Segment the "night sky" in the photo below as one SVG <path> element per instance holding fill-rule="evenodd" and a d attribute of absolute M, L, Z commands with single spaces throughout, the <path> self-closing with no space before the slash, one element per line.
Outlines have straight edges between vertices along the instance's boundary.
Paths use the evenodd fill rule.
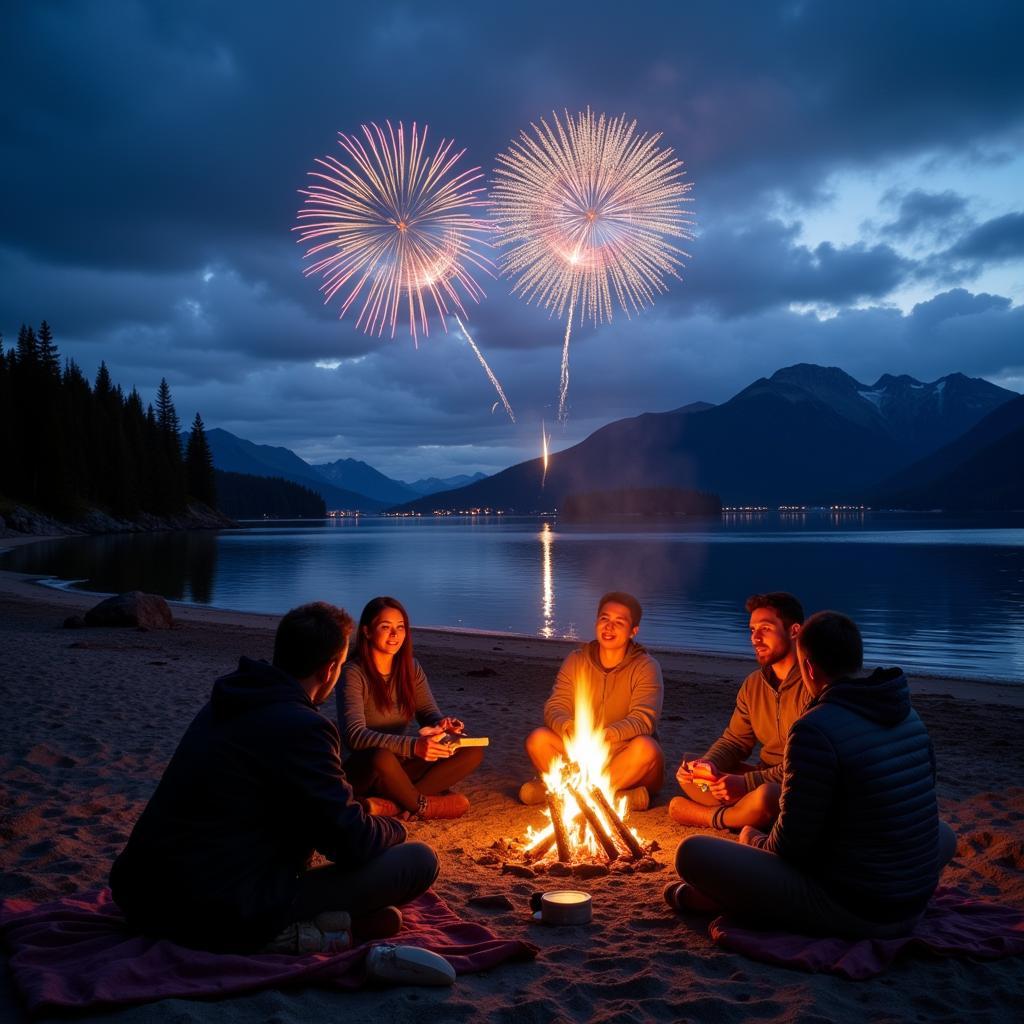
<path fill-rule="evenodd" d="M 698 227 L 685 276 L 640 317 L 578 331 L 571 352 L 570 424 L 552 431 L 556 451 L 618 417 L 726 398 L 758 377 L 800 360 L 838 366 L 866 383 L 889 371 L 931 380 L 956 370 L 1024 391 L 1024 5 L 1015 2 L 771 3 L 410 3 L 14 2 L 0 12 L 0 329 L 10 346 L 21 322 L 50 321 L 58 345 L 91 376 L 104 358 L 117 382 L 150 400 L 166 375 L 183 423 L 194 416 L 257 442 L 287 445 L 312 462 L 354 456 L 397 478 L 494 470 L 539 453 L 540 419 L 555 420 L 562 323 L 508 295 L 508 281 L 484 281 L 488 299 L 468 310 L 473 331 L 517 410 L 517 427 L 492 405 L 496 396 L 465 342 L 433 325 L 417 351 L 404 331 L 394 341 L 364 336 L 322 301 L 291 230 L 314 156 L 339 151 L 335 135 L 376 119 L 427 122 L 433 139 L 452 136 L 490 177 L 496 157 L 531 120 L 564 109 L 628 113 L 645 132 L 660 131 L 686 164 Z"/>

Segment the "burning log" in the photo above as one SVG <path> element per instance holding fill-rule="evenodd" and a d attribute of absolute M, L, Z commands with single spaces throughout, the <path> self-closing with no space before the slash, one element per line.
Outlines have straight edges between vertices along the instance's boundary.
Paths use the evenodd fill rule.
<path fill-rule="evenodd" d="M 598 816 L 590 804 L 573 784 L 567 784 L 568 792 L 573 796 L 592 831 L 607 855 L 609 862 L 614 862 L 619 858 L 619 852 L 617 846 L 602 824 Z"/>
<path fill-rule="evenodd" d="M 534 846 L 527 850 L 524 858 L 527 863 L 533 863 L 542 859 L 556 842 L 556 834 L 553 832 Z"/>
<path fill-rule="evenodd" d="M 547 801 L 552 824 L 554 840 L 557 846 L 558 861 L 564 863 L 569 863 L 571 859 L 570 855 L 568 838 L 563 818 L 563 802 L 558 795 L 549 791 Z"/>
<path fill-rule="evenodd" d="M 612 824 L 616 832 L 628 849 L 634 861 L 644 858 L 644 852 L 640 844 L 632 833 L 627 827 L 599 787 L 593 786 L 590 792 L 591 797 Z"/>

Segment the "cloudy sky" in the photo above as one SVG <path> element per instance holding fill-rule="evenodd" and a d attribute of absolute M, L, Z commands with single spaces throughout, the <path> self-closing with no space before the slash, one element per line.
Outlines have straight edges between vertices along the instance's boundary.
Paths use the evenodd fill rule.
<path fill-rule="evenodd" d="M 570 423 L 554 430 L 553 447 L 567 447 L 610 419 L 702 401 L 722 401 L 758 377 L 800 360 L 839 366 L 866 383 L 889 371 L 931 380 L 957 370 L 1024 392 L 1024 62 L 1020 58 L 1024 6 L 1008 2 L 758 2 L 730 4 L 568 2 L 248 3 L 14 0 L 0 12 L 0 93 L 0 329 L 10 345 L 21 322 L 50 321 L 60 347 L 92 375 L 104 359 L 118 382 L 151 400 L 166 375 L 183 421 L 194 415 L 256 442 L 288 445 L 310 461 L 356 456 L 397 478 L 497 469 L 538 453 L 541 419 L 555 420 L 562 325 L 510 295 L 507 280 L 486 281 L 487 299 L 469 310 L 473 331 L 516 408 L 517 426 L 492 407 L 494 393 L 464 340 L 435 326 L 417 350 L 405 333 L 393 340 L 368 338 L 321 301 L 291 229 L 314 157 L 337 152 L 336 134 L 370 121 L 426 121 L 433 138 L 452 137 L 487 174 L 521 128 L 553 110 L 627 112 L 641 131 L 658 132 L 685 162 L 699 227 L 684 276 L 642 316 L 578 331 L 571 352 Z"/>

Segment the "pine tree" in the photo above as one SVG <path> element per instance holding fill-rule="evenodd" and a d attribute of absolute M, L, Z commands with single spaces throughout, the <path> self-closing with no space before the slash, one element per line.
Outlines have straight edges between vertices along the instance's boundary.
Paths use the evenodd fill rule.
<path fill-rule="evenodd" d="M 13 396 L 11 378 L 13 355 L 9 358 L 4 350 L 2 336 L 0 334 L 0 495 L 8 495 L 8 489 L 12 484 L 16 469 L 15 456 L 15 430 L 13 418 Z"/>
<path fill-rule="evenodd" d="M 216 507 L 216 487 L 212 452 L 209 447 L 201 417 L 197 411 L 187 443 L 185 458 L 187 489 L 190 496 L 212 508 Z"/>
<path fill-rule="evenodd" d="M 97 374 L 93 390 L 94 394 L 97 398 L 105 398 L 113 392 L 113 385 L 109 371 L 104 361 L 101 361 Z"/>
<path fill-rule="evenodd" d="M 38 345 L 35 333 L 32 328 L 22 324 L 19 330 L 17 345 L 17 363 L 26 371 L 36 366 L 38 362 Z"/>
<path fill-rule="evenodd" d="M 161 378 L 157 399 L 157 420 L 162 432 L 167 438 L 173 437 L 180 448 L 180 422 L 171 398 L 170 389 L 166 378 Z"/>
<path fill-rule="evenodd" d="M 159 510 L 162 514 L 183 512 L 186 507 L 186 485 L 185 468 L 181 451 L 180 424 L 166 379 L 162 378 L 158 389 L 156 418 L 160 436 L 160 452 L 162 457 L 158 463 L 158 492 Z"/>
<path fill-rule="evenodd" d="M 71 513 L 74 508 L 74 489 L 69 454 L 65 440 L 67 435 L 62 410 L 62 385 L 59 353 L 47 321 L 43 320 L 40 326 L 37 348 L 39 362 L 34 391 L 34 401 L 38 418 L 36 458 L 39 464 L 36 499 L 41 506 L 61 514 Z"/>
<path fill-rule="evenodd" d="M 59 355 L 57 347 L 53 342 L 53 335 L 47 321 L 43 320 L 40 325 L 38 335 L 38 355 L 41 367 L 54 381 L 61 377 Z"/>

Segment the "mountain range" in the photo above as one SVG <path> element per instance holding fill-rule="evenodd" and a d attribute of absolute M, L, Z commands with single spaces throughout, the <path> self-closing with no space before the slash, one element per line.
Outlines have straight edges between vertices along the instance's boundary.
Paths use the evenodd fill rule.
<path fill-rule="evenodd" d="M 895 495 L 894 483 L 903 473 L 929 475 L 915 465 L 960 438 L 973 450 L 968 434 L 980 427 L 979 437 L 1004 437 L 1002 422 L 981 426 L 1002 407 L 1020 398 L 1015 392 L 957 373 L 926 384 L 908 376 L 883 375 L 873 384 L 863 384 L 838 368 L 799 363 L 756 381 L 723 404 L 696 403 L 665 413 L 650 413 L 608 424 L 577 444 L 550 457 L 546 478 L 539 458 L 523 462 L 475 484 L 407 503 L 401 510 L 419 512 L 489 507 L 523 512 L 553 510 L 567 495 L 604 489 L 675 487 L 718 493 L 724 505 L 862 503 L 873 496 Z"/>
<path fill-rule="evenodd" d="M 427 478 L 408 483 L 391 479 L 364 462 L 352 459 L 340 459 L 327 464 L 315 465 L 308 463 L 286 447 L 257 444 L 237 436 L 221 428 L 213 428 L 205 431 L 216 469 L 259 477 L 278 477 L 301 485 L 321 495 L 328 509 L 356 509 L 369 512 L 376 511 L 429 494 L 464 486 L 485 478 L 485 474 L 459 475 L 448 478 Z M 188 436 L 183 434 L 183 446 Z"/>
<path fill-rule="evenodd" d="M 313 466 L 285 447 L 255 444 L 216 427 L 206 433 L 217 469 L 265 477 L 280 477 L 318 492 L 329 509 L 394 510 L 421 513 L 488 507 L 527 513 L 557 509 L 567 496 L 605 490 L 677 488 L 717 494 L 725 505 L 868 503 L 876 507 L 1023 508 L 1024 499 L 1024 397 L 980 379 L 954 373 L 927 384 L 905 375 L 885 375 L 866 385 L 838 368 L 799 363 L 756 381 L 722 404 L 696 402 L 665 413 L 647 413 L 607 424 L 577 444 L 551 456 L 546 476 L 539 457 L 494 474 L 424 479 L 409 483 L 387 477 L 366 463 L 349 457 Z"/>

